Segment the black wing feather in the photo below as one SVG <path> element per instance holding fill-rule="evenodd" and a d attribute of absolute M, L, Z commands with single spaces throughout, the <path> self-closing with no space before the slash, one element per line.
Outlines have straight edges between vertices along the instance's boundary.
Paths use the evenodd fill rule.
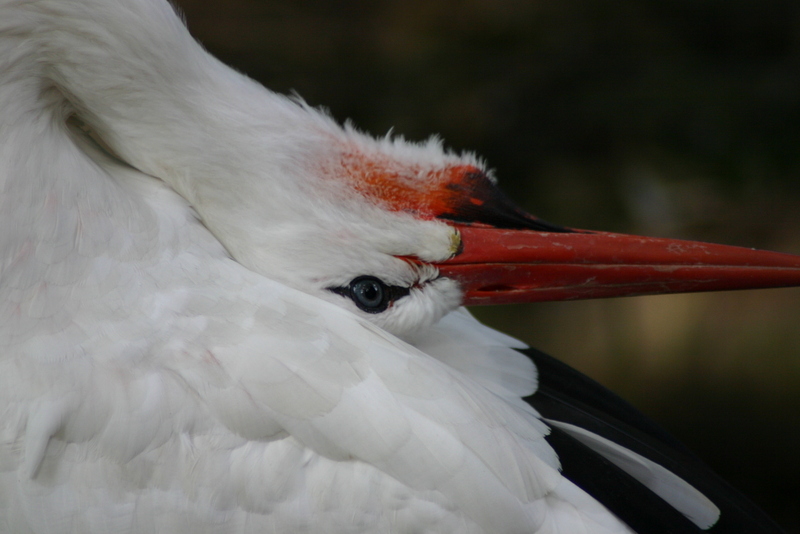
<path fill-rule="evenodd" d="M 525 399 L 546 418 L 578 426 L 616 443 L 666 468 L 697 489 L 718 506 L 721 512 L 720 520 L 708 530 L 699 529 L 651 491 L 604 458 L 563 431 L 553 428 L 548 440 L 559 455 L 565 476 L 594 497 L 633 529 L 641 534 L 664 532 L 678 533 L 703 532 L 714 534 L 779 534 L 783 532 L 763 511 L 718 476 L 687 448 L 628 403 L 603 386 L 556 359 L 534 348 L 521 351 L 533 360 L 539 371 L 539 385 L 537 393 Z"/>
<path fill-rule="evenodd" d="M 565 477 L 592 496 L 636 532 L 642 534 L 697 534 L 705 532 L 638 481 L 601 455 L 558 428 L 551 426 L 551 433 L 545 438 L 557 452 L 562 468 L 562 473 Z"/>

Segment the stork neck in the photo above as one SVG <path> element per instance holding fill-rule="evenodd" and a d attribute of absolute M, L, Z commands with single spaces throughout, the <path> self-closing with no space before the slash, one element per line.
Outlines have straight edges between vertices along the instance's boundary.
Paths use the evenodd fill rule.
<path fill-rule="evenodd" d="M 163 179 L 194 204 L 207 188 L 209 196 L 220 192 L 213 181 L 224 175 L 228 188 L 244 190 L 231 181 L 238 176 L 247 181 L 256 169 L 241 169 L 241 161 L 258 162 L 264 158 L 265 142 L 283 137 L 278 129 L 290 125 L 297 107 L 222 64 L 203 50 L 192 38 L 178 17 L 167 3 L 144 0 L 79 0 L 73 1 L 46 0 L 21 4 L 13 9 L 0 7 L 0 20 L 15 29 L 15 35 L 1 38 L 22 41 L 26 56 L 19 59 L 26 67 L 25 74 L 41 88 L 51 87 L 59 94 L 63 105 L 93 130 L 102 143 L 123 160 L 142 171 Z M 40 100 L 40 106 L 53 104 Z M 255 136 L 264 141 L 252 143 Z"/>

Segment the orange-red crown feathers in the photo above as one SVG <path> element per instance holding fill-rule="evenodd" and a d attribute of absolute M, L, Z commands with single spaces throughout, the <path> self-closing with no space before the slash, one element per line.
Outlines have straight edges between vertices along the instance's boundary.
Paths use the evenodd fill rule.
<path fill-rule="evenodd" d="M 561 233 L 568 230 L 533 217 L 517 207 L 493 182 L 483 170 L 473 164 L 459 163 L 445 164 L 439 167 L 419 165 L 402 165 L 388 158 L 370 157 L 353 150 L 342 155 L 341 163 L 349 181 L 358 192 L 373 202 L 391 211 L 407 212 L 423 219 L 442 219 L 465 223 L 478 223 L 500 228 L 524 228 Z"/>

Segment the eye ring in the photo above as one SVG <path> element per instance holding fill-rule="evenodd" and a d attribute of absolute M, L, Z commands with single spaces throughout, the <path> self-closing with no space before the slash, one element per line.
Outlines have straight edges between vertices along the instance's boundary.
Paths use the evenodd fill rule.
<path fill-rule="evenodd" d="M 385 311 L 396 300 L 410 294 L 410 287 L 388 285 L 379 278 L 368 275 L 363 275 L 355 278 L 346 286 L 338 287 L 329 287 L 328 290 L 347 298 L 351 299 L 358 308 L 366 313 L 375 314 Z"/>

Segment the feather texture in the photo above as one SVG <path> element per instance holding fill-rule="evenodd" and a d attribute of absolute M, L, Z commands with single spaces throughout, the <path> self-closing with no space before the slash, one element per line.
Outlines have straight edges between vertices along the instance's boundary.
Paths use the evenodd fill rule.
<path fill-rule="evenodd" d="M 362 532 L 625 533 L 630 527 L 562 473 L 560 461 L 548 438 L 551 429 L 522 397 L 535 393 L 540 379 L 532 362 L 517 351 L 525 345 L 483 326 L 458 306 L 461 294 L 455 283 L 402 259 L 443 260 L 452 255 L 459 236 L 445 223 L 375 206 L 341 175 L 343 155 L 358 154 L 360 164 L 388 160 L 402 180 L 423 180 L 434 169 L 457 164 L 483 169 L 475 156 L 448 154 L 435 139 L 419 145 L 396 139 L 374 140 L 300 103 L 275 95 L 211 58 L 191 37 L 168 3 L 160 0 L 0 0 L 0 309 L 0 533 L 109 532 Z M 365 314 L 328 288 L 345 286 L 354 276 L 379 274 L 410 291 L 380 316 Z M 561 428 L 631 472 L 644 469 L 656 482 L 675 479 L 668 471 L 603 438 L 559 422 Z M 707 526 L 713 504 L 675 507 Z M 696 496 L 689 485 L 677 483 L 660 494 Z"/>
<path fill-rule="evenodd" d="M 192 41 L 166 3 L 136 0 L 124 2 L 3 2 L 0 12 L 0 108 L 4 140 L 0 148 L 2 233 L 0 403 L 3 412 L 0 448 L 0 532 L 244 532 L 327 531 L 548 532 L 563 522 L 600 525 L 610 533 L 626 528 L 595 503 L 596 518 L 588 516 L 570 500 L 591 500 L 558 473 L 558 460 L 544 439 L 547 428 L 517 396 L 534 388 L 533 367 L 509 349 L 517 343 L 484 328 L 461 311 L 419 340 L 442 359 L 437 360 L 344 309 L 246 268 L 229 255 L 239 249 L 230 231 L 224 247 L 192 210 L 202 205 L 203 178 L 204 146 L 177 146 L 194 140 L 170 132 L 194 127 L 183 122 L 192 95 L 162 116 L 170 88 L 196 63 L 241 85 L 244 97 L 264 97 L 270 114 L 334 128 L 327 118 L 270 94 L 217 64 Z M 483 386 L 453 368 L 454 348 L 470 345 L 473 355 L 459 365 L 469 376 L 483 375 Z M 175 54 L 175 72 L 152 71 L 173 56 L 160 54 L 167 47 Z M 196 173 L 200 181 L 181 186 L 181 170 Z M 236 145 L 221 161 L 250 157 Z M 211 227 L 219 205 L 200 214 Z M 134 37 L 122 30 L 123 23 L 145 30 Z M 142 77 L 137 84 L 122 83 L 127 72 Z M 149 177 L 116 157 L 159 176 Z M 162 179 L 168 179 L 187 199 L 179 197 Z"/>

